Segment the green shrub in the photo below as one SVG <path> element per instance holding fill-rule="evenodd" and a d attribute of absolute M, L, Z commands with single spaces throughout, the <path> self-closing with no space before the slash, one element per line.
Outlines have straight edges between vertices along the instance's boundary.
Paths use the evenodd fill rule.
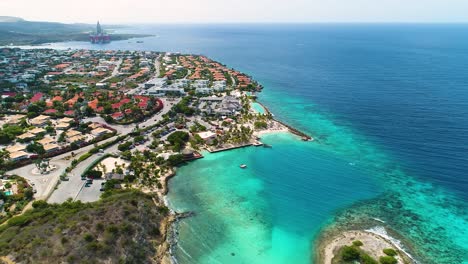
<path fill-rule="evenodd" d="M 81 162 L 85 160 L 91 156 L 92 156 L 92 153 L 86 153 L 84 154 L 78 158 L 78 162 Z"/>
<path fill-rule="evenodd" d="M 359 263 L 364 264 L 378 264 L 378 262 L 370 256 L 364 253 L 362 253 L 360 257 L 361 262 Z"/>
<path fill-rule="evenodd" d="M 266 129 L 268 126 L 266 122 L 262 121 L 257 121 L 254 123 L 254 127 L 257 129 Z"/>
<path fill-rule="evenodd" d="M 27 224 L 32 220 L 30 216 L 31 215 L 20 215 L 22 216 L 17 216 L 9 220 L 8 223 L 9 226 L 23 226 Z"/>
<path fill-rule="evenodd" d="M 119 145 L 118 146 L 118 150 L 123 152 L 124 151 L 129 150 L 129 149 L 132 144 L 129 140 L 128 142 L 123 143 Z"/>
<path fill-rule="evenodd" d="M 363 245 L 363 243 L 361 241 L 357 240 L 355 241 L 353 241 L 352 244 L 357 247 L 359 247 Z"/>
<path fill-rule="evenodd" d="M 91 170 L 89 171 L 85 174 L 89 177 L 97 179 L 97 178 L 101 178 L 103 174 L 101 171 L 93 170 Z"/>
<path fill-rule="evenodd" d="M 350 246 L 343 246 L 341 252 L 341 256 L 343 260 L 348 261 L 358 260 L 360 255 L 360 254 L 359 250 L 354 247 Z"/>
<path fill-rule="evenodd" d="M 84 235 L 83 239 L 87 242 L 92 242 L 94 239 L 93 235 L 89 233 L 88 233 Z"/>
<path fill-rule="evenodd" d="M 391 256 L 383 256 L 379 258 L 380 263 L 383 264 L 397 264 L 398 261 L 393 257 Z"/>
<path fill-rule="evenodd" d="M 42 200 L 38 200 L 36 201 L 35 201 L 32 203 L 32 207 L 35 208 L 45 208 L 49 205 L 48 204 L 46 201 Z"/>
<path fill-rule="evenodd" d="M 383 249 L 383 253 L 384 253 L 389 256 L 396 256 L 397 254 L 397 253 L 394 249 L 390 248 L 385 248 L 387 249 Z"/>
<path fill-rule="evenodd" d="M 104 229 L 104 224 L 101 222 L 100 222 L 96 224 L 96 230 L 101 231 L 105 230 Z"/>
<path fill-rule="evenodd" d="M 169 208 L 165 206 L 159 206 L 158 208 L 158 212 L 164 215 L 167 215 L 169 212 Z"/>
<path fill-rule="evenodd" d="M 118 234 L 119 232 L 119 228 L 117 226 L 113 225 L 109 225 L 106 229 L 106 232 L 114 234 Z"/>
<path fill-rule="evenodd" d="M 86 249 L 93 251 L 96 251 L 101 249 L 102 248 L 102 244 L 96 241 L 94 241 L 86 245 Z"/>

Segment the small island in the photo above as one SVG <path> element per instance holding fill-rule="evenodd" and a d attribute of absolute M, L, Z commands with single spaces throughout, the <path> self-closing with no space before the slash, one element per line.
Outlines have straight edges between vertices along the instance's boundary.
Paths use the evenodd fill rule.
<path fill-rule="evenodd" d="M 326 263 L 339 264 L 350 263 L 373 264 L 407 264 L 414 263 L 413 259 L 406 253 L 400 249 L 400 247 L 385 237 L 370 231 L 360 230 L 354 230 L 352 231 L 345 231 L 324 240 L 320 243 L 318 250 L 318 263 Z"/>

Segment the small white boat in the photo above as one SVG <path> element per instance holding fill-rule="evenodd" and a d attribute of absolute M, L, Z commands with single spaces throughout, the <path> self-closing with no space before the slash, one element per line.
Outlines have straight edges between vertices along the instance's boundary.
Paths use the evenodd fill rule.
<path fill-rule="evenodd" d="M 241 163 L 240 168 L 245 169 L 243 168 L 247 168 L 247 165 L 243 164 L 242 165 Z"/>

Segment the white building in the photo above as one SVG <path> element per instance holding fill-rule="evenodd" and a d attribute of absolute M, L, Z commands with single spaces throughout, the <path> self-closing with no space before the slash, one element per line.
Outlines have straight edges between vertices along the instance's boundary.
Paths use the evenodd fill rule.
<path fill-rule="evenodd" d="M 202 132 L 196 133 L 206 142 L 204 143 L 211 144 L 212 144 L 215 138 L 216 138 L 216 134 L 210 131 L 205 131 L 207 132 Z"/>

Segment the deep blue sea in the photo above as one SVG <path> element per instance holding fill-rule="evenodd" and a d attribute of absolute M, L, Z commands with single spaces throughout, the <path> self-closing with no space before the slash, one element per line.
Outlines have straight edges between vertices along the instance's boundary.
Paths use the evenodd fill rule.
<path fill-rule="evenodd" d="M 305 143 L 290 135 L 269 135 L 263 139 L 273 145 L 272 149 L 251 148 L 209 155 L 180 169 L 170 184 L 169 200 L 174 209 L 195 211 L 196 215 L 180 223 L 180 243 L 175 253 L 180 263 L 309 263 L 313 260 L 315 243 L 321 229 L 338 222 L 359 221 L 362 216 L 384 220 L 385 225 L 398 233 L 421 263 L 468 263 L 468 25 L 367 24 L 245 25 L 140 25 L 128 31 L 155 34 L 138 44 L 135 40 L 115 42 L 102 46 L 76 42 L 55 44 L 50 47 L 148 50 L 203 54 L 251 75 L 266 87 L 259 98 L 278 118 L 314 136 L 317 141 Z M 238 170 L 239 163 L 248 163 L 248 170 Z"/>

